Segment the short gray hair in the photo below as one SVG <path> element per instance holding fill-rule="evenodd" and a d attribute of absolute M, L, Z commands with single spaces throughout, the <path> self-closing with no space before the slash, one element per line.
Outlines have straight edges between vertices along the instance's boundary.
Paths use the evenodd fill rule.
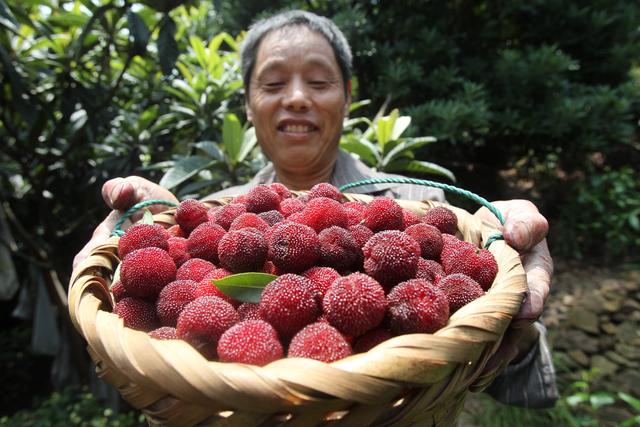
<path fill-rule="evenodd" d="M 293 10 L 279 13 L 256 22 L 251 26 L 241 48 L 241 66 L 243 81 L 245 89 L 245 96 L 249 96 L 249 86 L 259 47 L 262 40 L 269 32 L 290 26 L 304 25 L 322 35 L 330 44 L 334 53 L 342 74 L 345 91 L 352 74 L 352 53 L 346 38 L 340 29 L 329 19 L 310 12 L 299 10 Z"/>

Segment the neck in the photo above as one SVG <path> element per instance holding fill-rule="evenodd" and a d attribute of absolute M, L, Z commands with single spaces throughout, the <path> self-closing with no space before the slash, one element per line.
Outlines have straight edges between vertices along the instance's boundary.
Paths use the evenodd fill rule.
<path fill-rule="evenodd" d="M 335 157 L 332 162 L 330 162 L 324 167 L 314 170 L 290 170 L 279 168 L 274 165 L 276 176 L 278 181 L 290 189 L 298 191 L 301 190 L 308 190 L 318 183 L 326 182 L 330 182 L 336 160 Z"/>

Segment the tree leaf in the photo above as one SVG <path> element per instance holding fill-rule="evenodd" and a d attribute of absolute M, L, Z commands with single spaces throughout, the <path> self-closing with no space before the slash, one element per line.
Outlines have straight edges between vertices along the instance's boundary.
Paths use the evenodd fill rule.
<path fill-rule="evenodd" d="M 257 144 L 257 139 L 254 127 L 249 127 L 243 134 L 242 138 L 242 142 L 240 150 L 238 154 L 238 163 L 243 162 L 246 157 Z"/>
<path fill-rule="evenodd" d="M 239 120 L 235 114 L 229 113 L 224 116 L 222 134 L 223 145 L 229 161 L 233 166 L 239 162 L 242 142 L 243 142 L 242 127 Z"/>
<path fill-rule="evenodd" d="M 628 394 L 623 392 L 619 392 L 618 395 L 619 398 L 634 408 L 635 411 L 640 412 L 640 399 L 638 399 Z"/>
<path fill-rule="evenodd" d="M 356 154 L 364 162 L 368 165 L 373 167 L 377 167 L 379 158 L 376 146 L 370 142 L 363 138 L 359 138 L 349 135 L 342 138 L 340 142 L 340 147 L 349 152 Z"/>
<path fill-rule="evenodd" d="M 384 170 L 386 172 L 405 172 L 429 174 L 433 174 L 446 177 L 452 182 L 456 182 L 455 176 L 452 172 L 445 168 L 434 163 L 417 160 L 401 160 L 388 164 Z"/>
<path fill-rule="evenodd" d="M 212 141 L 201 141 L 194 143 L 195 147 L 203 151 L 213 158 L 219 161 L 224 161 L 225 159 L 224 154 L 216 143 Z"/>
<path fill-rule="evenodd" d="M 436 141 L 436 139 L 432 137 L 423 137 L 419 138 L 413 138 L 405 140 L 400 142 L 389 151 L 384 158 L 381 165 L 386 165 L 398 160 L 403 156 L 409 155 L 410 158 L 414 158 L 413 153 L 419 148 L 425 145 L 432 143 Z"/>
<path fill-rule="evenodd" d="M 212 282 L 224 294 L 242 302 L 259 303 L 264 287 L 279 276 L 267 274 L 268 273 L 248 272 L 235 274 L 219 279 L 213 279 Z"/>
<path fill-rule="evenodd" d="M 204 45 L 203 44 L 202 39 L 197 36 L 190 36 L 189 39 L 192 47 L 194 51 L 199 64 L 203 69 L 207 69 L 207 59 Z"/>
<path fill-rule="evenodd" d="M 144 55 L 150 36 L 150 32 L 144 20 L 136 13 L 129 9 L 127 12 L 127 16 L 128 28 L 130 32 L 132 44 L 131 47 L 131 52 L 135 55 Z"/>
<path fill-rule="evenodd" d="M 168 14 L 163 17 L 163 22 L 160 28 L 157 41 L 159 61 L 163 75 L 169 75 L 172 73 L 179 55 L 179 50 L 178 45 L 175 39 L 176 24 Z"/>
<path fill-rule="evenodd" d="M 402 134 L 407 129 L 411 122 L 411 116 L 401 116 L 396 119 L 393 125 L 391 137 L 391 140 L 395 140 L 399 139 Z"/>
<path fill-rule="evenodd" d="M 606 392 L 596 392 L 591 394 L 589 400 L 592 407 L 597 409 L 601 407 L 613 404 L 615 400 L 614 396 L 610 393 Z"/>
<path fill-rule="evenodd" d="M 173 188 L 192 177 L 205 168 L 213 166 L 216 162 L 212 162 L 208 159 L 198 156 L 190 156 L 181 159 L 175 162 L 173 167 L 169 169 L 161 179 L 158 184 L 168 189 Z"/>

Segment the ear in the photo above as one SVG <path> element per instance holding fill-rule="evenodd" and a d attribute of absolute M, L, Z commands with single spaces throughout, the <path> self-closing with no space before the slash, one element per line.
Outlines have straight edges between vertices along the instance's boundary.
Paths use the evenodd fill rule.
<path fill-rule="evenodd" d="M 348 117 L 349 113 L 349 109 L 352 99 L 352 82 L 350 79 L 347 83 L 345 105 L 345 117 Z"/>
<path fill-rule="evenodd" d="M 247 119 L 248 121 L 253 123 L 253 115 L 252 110 L 248 101 L 249 100 L 245 100 L 245 108 Z"/>

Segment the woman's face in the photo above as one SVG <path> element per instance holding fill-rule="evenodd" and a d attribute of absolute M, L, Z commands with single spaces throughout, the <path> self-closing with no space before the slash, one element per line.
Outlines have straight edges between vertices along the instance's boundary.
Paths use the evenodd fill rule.
<path fill-rule="evenodd" d="M 267 34 L 261 42 L 250 81 L 249 96 L 247 102 L 247 116 L 255 127 L 258 140 L 264 152 L 277 168 L 293 172 L 308 173 L 319 168 L 325 168 L 335 160 L 344 118 L 351 98 L 346 95 L 341 72 L 331 46 L 323 36 L 303 25 L 297 25 L 273 31 Z"/>

